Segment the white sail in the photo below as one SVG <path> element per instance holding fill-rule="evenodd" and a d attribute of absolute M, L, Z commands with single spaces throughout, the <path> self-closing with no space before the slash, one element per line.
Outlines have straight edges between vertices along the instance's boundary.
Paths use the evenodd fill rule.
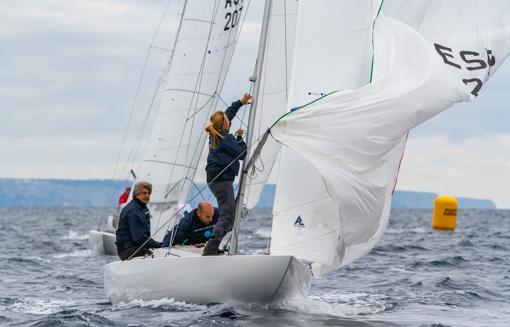
<path fill-rule="evenodd" d="M 156 115 L 151 137 L 140 168 L 137 172 L 137 179 L 149 181 L 153 184 L 151 203 L 184 203 L 196 171 L 206 138 L 206 134 L 203 130 L 210 116 L 216 109 L 219 98 L 230 63 L 238 36 L 238 27 L 242 22 L 246 9 L 243 1 L 186 0 L 183 14 L 171 60 L 165 88 L 158 113 Z M 224 103 L 220 107 L 224 110 Z"/>
<path fill-rule="evenodd" d="M 286 112 L 286 107 L 288 91 L 288 81 L 290 80 L 291 64 L 296 22 L 297 4 L 296 0 L 285 0 L 283 1 L 273 1 L 269 21 L 263 72 L 260 78 L 260 89 L 257 101 L 257 110 L 253 133 L 254 141 L 263 134 L 274 121 Z M 281 145 L 272 139 L 268 139 L 260 156 L 248 175 L 246 198 L 246 207 L 253 208 L 257 204 L 261 192 L 270 175 L 280 149 Z M 256 142 L 251 149 L 256 148 Z"/>
<path fill-rule="evenodd" d="M 278 140 L 298 152 L 318 170 L 329 198 L 326 210 L 308 211 L 301 218 L 302 226 L 293 222 L 294 217 L 274 222 L 276 226 L 287 231 L 272 242 L 272 253 L 291 253 L 302 248 L 306 254 L 297 256 L 320 263 L 330 270 L 347 264 L 369 251 L 381 236 L 388 219 L 391 197 L 406 136 L 409 130 L 457 102 L 473 100 L 483 86 L 510 53 L 510 2 L 494 0 L 489 7 L 486 1 L 423 1 L 406 7 L 407 2 L 386 0 L 376 21 L 374 33 L 374 83 L 355 90 L 335 93 L 283 117 L 272 129 L 272 135 Z M 384 17 L 387 5 L 391 18 Z M 306 252 L 306 245 L 313 249 Z M 447 23 L 448 33 L 443 29 Z M 300 212 L 291 208 L 296 215 Z M 277 210 L 283 210 L 280 203 Z M 294 65 L 300 62 L 295 58 Z"/>
<path fill-rule="evenodd" d="M 373 21 L 379 7 L 379 1 L 324 1 L 300 1 L 299 6 L 289 106 L 291 108 L 310 102 L 332 91 L 354 89 L 370 82 L 372 54 L 371 38 Z M 339 214 L 337 205 L 329 193 L 319 171 L 307 160 L 293 150 L 283 149 L 281 159 L 273 212 L 273 224 L 271 246 L 271 254 L 281 254 L 285 253 L 331 266 L 339 264 L 342 255 L 338 253 L 339 229 Z"/>

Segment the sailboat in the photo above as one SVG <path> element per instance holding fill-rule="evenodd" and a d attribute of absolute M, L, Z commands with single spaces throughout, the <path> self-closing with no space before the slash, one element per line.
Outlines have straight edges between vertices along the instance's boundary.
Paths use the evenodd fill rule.
<path fill-rule="evenodd" d="M 236 255 L 236 236 L 233 241 L 228 256 L 201 257 L 199 252 L 185 249 L 157 250 L 153 258 L 140 258 L 107 264 L 104 269 L 105 292 L 112 303 L 141 299 L 145 300 L 167 298 L 198 303 L 237 301 L 265 303 L 304 294 L 309 286 L 311 274 L 321 276 L 348 264 L 368 253 L 382 236 L 388 221 L 391 199 L 409 130 L 458 102 L 475 100 L 484 85 L 510 54 L 510 25 L 505 14 L 510 12 L 510 4 L 504 1 L 485 2 L 480 0 L 460 1 L 426 0 L 413 2 L 412 8 L 402 0 L 346 1 L 266 1 L 256 74 L 255 106 L 269 100 L 284 104 L 285 112 L 269 123 L 256 116 L 257 109 L 250 113 L 251 139 L 250 158 L 243 168 L 237 206 L 250 205 L 250 188 L 255 194 L 267 178 L 269 168 L 278 159 L 279 170 L 274 208 L 270 255 Z M 272 63 L 271 51 L 279 46 L 285 50 L 282 62 L 286 72 L 274 76 L 263 67 Z M 266 172 L 250 179 L 250 169 L 263 161 Z M 280 27 L 285 26 L 284 38 L 273 44 L 278 35 L 271 25 Z M 445 34 L 440 22 L 448 22 L 449 32 Z M 259 138 L 253 138 L 258 125 L 262 131 Z M 239 207 L 234 231 L 239 230 Z M 283 80 L 282 88 L 270 89 Z M 294 8 L 295 20 L 289 19 Z M 202 269 L 207 271 L 207 279 L 203 277 Z"/>
<path fill-rule="evenodd" d="M 123 262 L 114 262 L 105 266 L 104 273 L 105 290 L 112 303 L 134 299 L 156 299 L 167 296 L 180 300 L 198 303 L 225 302 L 230 300 L 249 302 L 266 302 L 276 298 L 285 298 L 303 293 L 309 285 L 311 275 L 307 268 L 298 260 L 291 256 L 225 256 L 211 257 L 205 261 L 201 254 L 201 250 L 193 247 L 178 247 L 169 250 L 161 249 L 155 250 L 150 265 L 144 260 L 135 259 Z M 220 92 L 223 81 L 214 82 L 213 79 L 223 79 L 226 72 L 221 75 L 217 75 L 219 60 L 206 62 L 216 74 L 200 72 L 188 79 L 207 79 L 214 88 L 205 92 L 203 86 L 198 93 L 193 88 L 195 84 L 189 85 L 190 91 L 185 91 L 181 78 L 197 60 L 183 55 L 198 50 L 200 45 L 216 42 L 228 45 L 235 44 L 231 29 L 238 26 L 226 25 L 230 15 L 243 10 L 243 2 L 228 2 L 216 8 L 218 1 L 210 1 L 214 19 L 196 16 L 200 13 L 207 13 L 204 9 L 204 1 L 187 1 L 184 8 L 166 88 L 170 90 L 175 89 L 191 98 L 201 96 L 199 104 L 188 109 L 189 101 L 185 101 L 187 115 L 196 118 L 195 128 L 185 125 L 185 140 L 179 150 L 169 154 L 166 160 L 161 159 L 161 154 L 155 153 L 159 160 L 154 160 L 155 155 L 149 150 L 141 169 L 147 173 L 138 174 L 142 180 L 148 180 L 154 184 L 152 199 L 163 206 L 171 205 L 170 217 L 186 198 L 206 137 L 203 130 L 214 106 L 211 102 L 216 100 L 214 94 Z M 152 139 L 160 140 L 156 136 L 175 122 L 183 122 L 174 116 L 161 123 L 156 117 L 157 125 Z M 189 279 L 191 271 L 198 272 L 206 266 L 208 278 Z M 168 108 L 169 112 L 176 113 L 175 98 L 181 94 L 171 95 L 172 106 Z M 207 34 L 197 35 L 197 25 L 203 26 Z M 169 138 L 167 143 L 182 138 L 177 132 Z M 143 281 L 138 278 L 149 272 L 153 277 Z M 204 292 L 188 292 L 193 287 L 201 287 Z M 271 7 L 266 5 L 266 27 Z M 190 152 L 189 145 L 193 143 L 194 136 L 197 144 Z M 157 239 L 160 224 L 155 224 L 155 233 Z M 188 280 L 186 282 L 174 283 L 175 278 Z M 266 47 L 261 45 L 259 58 L 264 56 L 262 50 Z M 262 65 L 258 65 L 257 75 L 261 75 Z M 215 280 L 224 279 L 219 283 L 210 283 L 210 279 Z M 236 276 L 229 276 L 230 271 L 237 271 Z M 266 43 L 267 37 L 263 35 L 261 43 Z M 217 43 L 219 49 L 230 49 Z M 172 175 L 167 178 L 169 167 Z M 256 86 L 253 94 L 259 93 Z M 195 44 L 189 44 L 189 40 L 194 40 Z M 177 181 L 175 176 L 183 176 Z M 203 11 L 196 11 L 199 6 Z M 209 107 L 204 111 L 204 104 Z M 166 116 L 160 111 L 159 116 Z M 250 279 L 250 286 L 245 282 Z M 169 179 L 174 182 L 167 184 Z M 233 254 L 232 248 L 228 254 Z M 230 7 L 230 3 L 237 7 Z M 282 21 L 274 15 L 276 20 Z"/>
<path fill-rule="evenodd" d="M 88 247 L 92 252 L 104 255 L 117 255 L 116 245 L 115 244 L 116 238 L 115 233 L 115 229 L 111 223 L 112 220 L 110 215 L 107 220 L 107 224 L 108 228 L 106 228 L 95 230 L 90 230 L 88 240 Z"/>

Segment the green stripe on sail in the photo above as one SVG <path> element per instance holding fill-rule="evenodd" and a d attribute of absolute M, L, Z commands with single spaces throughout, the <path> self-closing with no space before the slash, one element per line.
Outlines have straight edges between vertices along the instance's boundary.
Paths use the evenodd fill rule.
<path fill-rule="evenodd" d="M 339 91 L 333 91 L 309 102 L 303 105 L 293 108 L 288 112 L 283 115 L 277 119 L 273 125 L 268 129 L 270 129 L 275 126 L 278 122 L 286 116 L 294 112 L 310 105 L 328 96 L 337 92 Z"/>
<path fill-rule="evenodd" d="M 374 33 L 375 25 L 376 21 L 380 14 L 381 13 L 384 2 L 384 0 L 382 0 L 379 7 L 378 11 L 375 18 L 374 19 L 372 25 L 372 36 L 371 40 L 372 46 L 372 56 L 371 63 L 370 78 L 369 82 L 371 83 L 373 80 L 374 60 L 375 55 L 373 54 L 375 53 L 374 48 Z"/>
<path fill-rule="evenodd" d="M 382 7 L 384 3 L 384 0 L 382 0 L 380 4 L 379 8 L 375 17 L 372 24 L 372 36 L 371 40 L 372 46 L 372 54 L 370 74 L 370 78 L 369 82 L 371 83 L 373 79 L 374 59 L 374 36 L 373 38 L 374 32 L 376 19 L 378 18 L 382 10 Z M 333 91 L 318 98 L 310 102 L 298 107 L 292 108 L 291 110 L 280 117 L 273 123 L 269 129 L 269 130 L 273 128 L 279 121 L 288 115 L 296 111 L 306 107 L 326 97 L 340 91 L 336 90 L 338 91 Z"/>

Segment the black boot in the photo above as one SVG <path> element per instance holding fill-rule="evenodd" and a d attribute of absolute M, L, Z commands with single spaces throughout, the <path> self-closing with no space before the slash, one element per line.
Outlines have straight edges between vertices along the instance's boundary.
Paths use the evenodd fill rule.
<path fill-rule="evenodd" d="M 218 250 L 220 243 L 220 241 L 216 239 L 211 239 L 213 238 L 209 239 L 206 245 L 202 254 L 204 256 L 211 256 L 218 255 Z"/>

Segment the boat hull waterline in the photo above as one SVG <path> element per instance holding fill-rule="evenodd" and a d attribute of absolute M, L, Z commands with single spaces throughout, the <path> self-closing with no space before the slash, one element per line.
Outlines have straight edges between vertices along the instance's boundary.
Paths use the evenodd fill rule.
<path fill-rule="evenodd" d="M 107 296 L 112 304 L 137 300 L 156 300 L 165 298 L 181 301 L 202 304 L 234 302 L 255 303 L 267 303 L 291 298 L 297 296 L 304 296 L 310 286 L 311 272 L 298 260 L 292 256 L 250 255 L 226 256 L 197 256 L 177 257 L 171 256 L 164 257 L 148 258 L 114 262 L 106 265 L 104 269 L 104 286 Z"/>

